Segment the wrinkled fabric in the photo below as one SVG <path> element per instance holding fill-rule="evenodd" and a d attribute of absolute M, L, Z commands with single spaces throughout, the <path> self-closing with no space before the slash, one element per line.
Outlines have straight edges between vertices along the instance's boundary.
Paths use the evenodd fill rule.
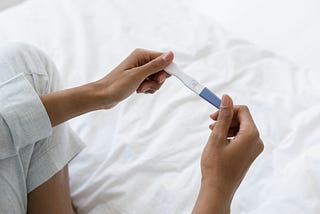
<path fill-rule="evenodd" d="M 74 156 L 80 152 L 83 147 L 82 142 L 66 123 L 52 128 L 51 123 L 46 111 L 38 95 L 53 92 L 58 86 L 55 67 L 42 52 L 33 47 L 21 44 L 0 44 L 0 45 L 0 155 L 0 213 L 26 213 L 27 209 L 27 194 L 46 181 L 64 167 Z"/>
<path fill-rule="evenodd" d="M 0 38 L 6 40 L 28 41 L 46 50 L 58 65 L 60 75 L 64 77 L 64 87 L 74 86 L 98 79 L 110 71 L 133 50 L 138 47 L 160 51 L 171 50 L 175 53 L 175 62 L 187 73 L 221 97 L 226 92 L 234 98 L 234 103 L 248 105 L 259 129 L 265 145 L 264 153 L 255 161 L 234 197 L 231 212 L 240 214 L 299 213 L 317 214 L 320 209 L 319 194 L 320 166 L 319 121 L 320 97 L 319 72 L 309 70 L 297 66 L 290 60 L 248 42 L 225 31 L 217 24 L 200 16 L 179 1 L 164 0 L 156 3 L 145 0 L 130 1 L 120 0 L 98 0 L 93 2 L 88 0 L 66 1 L 31 0 L 31 1 L 0 14 Z M 153 213 L 157 214 L 190 213 L 194 205 L 200 187 L 200 156 L 210 133 L 208 126 L 212 122 L 209 117 L 216 109 L 188 90 L 176 78 L 172 77 L 166 81 L 161 90 L 153 95 L 134 95 L 111 110 L 94 112 L 75 119 L 70 123 L 87 145 L 86 149 L 71 162 L 70 169 L 71 195 L 78 213 L 114 213 L 129 214 Z"/>

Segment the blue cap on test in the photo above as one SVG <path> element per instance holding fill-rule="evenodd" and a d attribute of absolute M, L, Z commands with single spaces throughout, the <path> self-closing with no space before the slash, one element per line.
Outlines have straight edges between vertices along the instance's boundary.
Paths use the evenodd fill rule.
<path fill-rule="evenodd" d="M 198 95 L 207 101 L 211 104 L 215 106 L 216 108 L 220 109 L 221 101 L 222 100 L 218 97 L 206 87 L 201 91 L 202 92 Z"/>

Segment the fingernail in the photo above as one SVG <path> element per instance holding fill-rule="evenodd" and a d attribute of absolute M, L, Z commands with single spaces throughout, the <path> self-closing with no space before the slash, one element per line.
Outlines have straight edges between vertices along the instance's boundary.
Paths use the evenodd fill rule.
<path fill-rule="evenodd" d="M 171 52 L 166 52 L 168 53 L 164 53 L 162 56 L 162 57 L 166 62 L 170 62 L 171 61 L 171 57 L 170 56 Z"/>
<path fill-rule="evenodd" d="M 231 105 L 230 98 L 229 99 L 228 95 L 224 95 L 223 94 L 221 103 L 220 108 L 226 108 L 230 106 Z"/>
<path fill-rule="evenodd" d="M 161 84 L 165 81 L 166 77 L 166 75 L 161 75 L 159 79 L 159 84 Z"/>
<path fill-rule="evenodd" d="M 141 93 L 144 93 L 148 91 L 149 89 L 150 91 L 150 87 L 145 88 L 141 89 Z"/>

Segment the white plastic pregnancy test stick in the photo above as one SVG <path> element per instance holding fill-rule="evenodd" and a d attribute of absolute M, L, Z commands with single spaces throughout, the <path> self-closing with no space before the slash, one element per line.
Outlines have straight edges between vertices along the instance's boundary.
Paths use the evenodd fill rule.
<path fill-rule="evenodd" d="M 221 99 L 218 97 L 206 87 L 202 85 L 191 77 L 180 70 L 180 69 L 173 61 L 168 67 L 164 69 L 166 72 L 176 77 L 186 86 L 198 95 L 219 109 L 221 103 Z"/>

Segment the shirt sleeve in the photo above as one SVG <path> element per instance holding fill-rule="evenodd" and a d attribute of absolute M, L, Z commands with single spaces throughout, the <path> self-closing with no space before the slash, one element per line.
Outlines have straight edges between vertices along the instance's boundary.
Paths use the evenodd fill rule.
<path fill-rule="evenodd" d="M 10 139 L 14 144 L 16 148 L 22 148 L 29 144 L 34 143 L 51 135 L 52 131 L 51 123 L 46 111 L 38 95 L 32 86 L 22 73 L 4 82 L 0 84 L 0 117 L 5 123 L 12 139 Z"/>

